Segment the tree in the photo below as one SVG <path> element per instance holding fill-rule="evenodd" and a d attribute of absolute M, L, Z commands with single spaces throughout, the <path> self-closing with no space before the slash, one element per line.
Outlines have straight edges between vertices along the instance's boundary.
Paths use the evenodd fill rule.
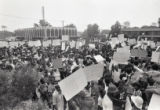
<path fill-rule="evenodd" d="M 119 33 L 120 35 L 121 31 L 121 26 L 119 22 L 117 20 L 115 24 L 111 26 L 111 30 L 110 34 L 114 37 L 117 37 Z"/>
<path fill-rule="evenodd" d="M 129 28 L 130 26 L 130 22 L 129 21 L 125 21 L 123 24 L 124 28 Z"/>
<path fill-rule="evenodd" d="M 34 27 L 52 27 L 52 25 L 48 22 L 42 19 L 42 20 L 39 21 L 39 24 L 35 23 L 34 22 Z"/>
<path fill-rule="evenodd" d="M 73 24 L 70 24 L 63 27 L 75 28 L 77 27 Z"/>
<path fill-rule="evenodd" d="M 17 69 L 17 72 L 16 70 L 13 76 L 12 84 L 13 90 L 13 94 L 17 97 L 22 101 L 24 101 L 30 99 L 31 99 L 32 95 L 32 94 L 35 90 L 37 86 L 39 78 L 38 72 L 29 65 L 24 65 L 24 67 Z"/>
<path fill-rule="evenodd" d="M 92 41 L 96 38 L 98 37 L 100 31 L 99 30 L 99 26 L 96 24 L 91 25 L 93 24 L 89 24 L 86 31 L 87 31 L 87 36 L 88 40 L 92 40 Z"/>

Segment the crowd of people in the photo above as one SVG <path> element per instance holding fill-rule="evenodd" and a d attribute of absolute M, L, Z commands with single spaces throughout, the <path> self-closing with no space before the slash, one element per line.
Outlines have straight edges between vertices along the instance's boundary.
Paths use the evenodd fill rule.
<path fill-rule="evenodd" d="M 67 50 L 62 51 L 60 46 L 55 47 L 51 46 L 45 47 L 42 46 L 38 47 L 30 46 L 26 43 L 13 48 L 7 47 L 0 48 L 0 67 L 2 70 L 13 71 L 21 65 L 30 65 L 38 71 L 41 76 L 39 82 L 35 91 L 33 91 L 33 96 L 32 100 L 37 101 L 41 100 L 44 103 L 52 110 L 127 110 L 129 105 L 131 106 L 129 110 L 147 110 L 153 93 L 160 94 L 159 88 L 160 86 L 160 81 L 156 80 L 153 76 L 154 72 L 160 72 L 160 65 L 155 63 L 151 62 L 151 58 L 153 50 L 148 46 L 146 50 L 149 56 L 145 58 L 132 57 L 128 60 L 128 64 L 122 64 L 112 63 L 112 59 L 113 55 L 117 48 L 123 47 L 120 43 L 113 48 L 109 42 L 105 43 L 96 43 L 94 50 L 85 45 L 78 49 L 74 48 L 67 48 Z M 58 83 L 60 81 L 64 79 L 75 72 L 80 68 L 83 68 L 95 64 L 99 63 L 94 58 L 95 55 L 101 55 L 105 60 L 102 62 L 104 66 L 103 76 L 99 80 L 93 81 L 88 82 L 88 84 L 84 89 L 71 99 L 68 102 L 65 98 Z M 57 68 L 54 64 L 57 58 L 62 61 L 62 67 Z M 121 73 L 116 81 L 114 75 L 117 72 Z M 130 50 L 134 47 L 130 46 Z"/>

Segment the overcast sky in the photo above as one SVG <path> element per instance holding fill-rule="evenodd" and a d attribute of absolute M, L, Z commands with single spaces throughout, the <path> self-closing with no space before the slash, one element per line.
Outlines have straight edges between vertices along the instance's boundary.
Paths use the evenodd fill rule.
<path fill-rule="evenodd" d="M 151 25 L 152 21 L 157 23 L 158 19 L 160 16 L 160 0 L 0 0 L 0 25 L 6 25 L 8 29 L 12 31 L 19 28 L 24 28 L 33 26 L 33 23 L 38 23 L 39 19 L 43 18 L 42 17 L 41 10 L 41 6 L 44 5 L 45 7 L 45 16 L 46 20 L 52 24 L 54 26 L 62 26 L 62 20 L 64 20 L 66 25 L 72 23 L 76 25 L 78 30 L 82 31 L 87 28 L 87 25 L 93 23 L 97 23 L 100 27 L 100 29 L 110 29 L 111 25 L 112 25 L 118 20 L 122 25 L 124 21 L 129 21 L 131 24 L 131 26 Z"/>

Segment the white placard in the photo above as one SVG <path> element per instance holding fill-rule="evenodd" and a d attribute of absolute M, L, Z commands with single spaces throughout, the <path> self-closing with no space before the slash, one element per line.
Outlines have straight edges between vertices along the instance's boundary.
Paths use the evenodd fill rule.
<path fill-rule="evenodd" d="M 153 94 L 149 105 L 148 110 L 160 110 L 160 95 Z"/>
<path fill-rule="evenodd" d="M 84 70 L 80 69 L 78 70 L 74 73 L 64 79 L 58 83 L 62 91 L 62 93 L 65 97 L 67 101 L 69 100 L 76 95 L 82 90 L 83 90 L 86 85 L 87 85 L 87 81 L 86 76 L 83 71 Z"/>
<path fill-rule="evenodd" d="M 97 62 L 102 62 L 106 60 L 100 55 L 96 55 L 96 56 L 93 57 L 95 58 Z"/>

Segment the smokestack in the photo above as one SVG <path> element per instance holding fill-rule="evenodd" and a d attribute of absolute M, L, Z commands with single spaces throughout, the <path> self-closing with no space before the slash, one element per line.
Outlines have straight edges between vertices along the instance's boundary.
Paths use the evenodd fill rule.
<path fill-rule="evenodd" d="M 42 19 L 45 20 L 45 13 L 44 6 L 42 6 Z"/>
<path fill-rule="evenodd" d="M 158 20 L 158 25 L 160 29 L 160 17 Z"/>

